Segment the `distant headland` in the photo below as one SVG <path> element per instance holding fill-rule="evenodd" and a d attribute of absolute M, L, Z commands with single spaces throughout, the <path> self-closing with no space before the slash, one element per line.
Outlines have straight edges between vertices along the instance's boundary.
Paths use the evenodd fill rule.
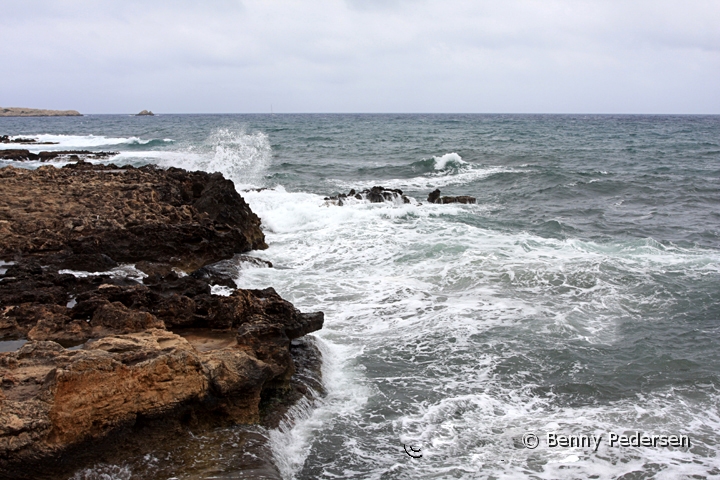
<path fill-rule="evenodd" d="M 83 116 L 77 110 L 58 110 L 36 109 L 16 107 L 0 107 L 0 117 L 29 117 L 52 116 Z"/>

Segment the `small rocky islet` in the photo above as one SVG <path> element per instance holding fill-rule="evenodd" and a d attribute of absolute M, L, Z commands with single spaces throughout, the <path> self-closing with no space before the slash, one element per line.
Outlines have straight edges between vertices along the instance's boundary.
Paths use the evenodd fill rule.
<path fill-rule="evenodd" d="M 305 335 L 323 327 L 323 312 L 302 313 L 270 288 L 262 290 L 237 289 L 233 279 L 239 262 L 250 262 L 259 267 L 270 267 L 269 263 L 242 254 L 267 247 L 260 222 L 231 182 L 221 175 L 167 168 L 95 165 L 80 161 L 62 167 L 42 166 L 35 170 L 10 167 L 0 168 L 0 260 L 0 341 L 27 341 L 18 349 L 0 354 L 0 478 L 65 478 L 77 470 L 100 460 L 117 461 L 129 452 L 151 452 L 169 440 L 227 425 L 280 422 L 283 410 L 312 390 L 323 391 L 319 376 L 319 352 Z M 258 467 L 271 478 L 279 476 L 269 460 Z M 212 293 L 224 288 L 226 295 Z"/>
<path fill-rule="evenodd" d="M 325 197 L 326 205 L 333 205 L 342 206 L 356 201 L 374 203 L 382 203 L 386 202 L 407 204 L 411 202 L 410 198 L 402 193 L 404 192 L 399 189 L 391 189 L 381 186 L 375 186 L 369 189 L 359 190 L 351 189 L 348 193 Z M 427 196 L 427 203 L 440 204 L 460 203 L 463 204 L 476 204 L 476 198 L 471 196 L 441 196 L 440 190 L 436 189 Z"/>
<path fill-rule="evenodd" d="M 62 116 L 82 116 L 82 114 L 75 110 L 60 110 L 38 109 L 19 107 L 0 107 L 0 117 L 39 117 Z"/>

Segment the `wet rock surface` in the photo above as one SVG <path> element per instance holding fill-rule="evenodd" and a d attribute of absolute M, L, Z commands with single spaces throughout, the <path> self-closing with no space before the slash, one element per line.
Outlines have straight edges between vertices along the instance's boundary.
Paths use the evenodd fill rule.
<path fill-rule="evenodd" d="M 35 138 L 12 137 L 8 135 L 0 135 L 0 143 L 4 143 L 6 144 L 13 143 L 22 144 L 45 145 L 51 145 L 59 143 L 57 142 L 38 142 Z"/>
<path fill-rule="evenodd" d="M 221 176 L 175 169 L 125 168 L 79 164 L 62 168 L 42 167 L 34 171 L 6 167 L 0 170 L 0 186 L 6 194 L 0 201 L 0 257 L 5 263 L 0 271 L 0 340 L 28 340 L 16 351 L 0 353 L 0 478 L 67 478 L 73 471 L 98 461 L 115 461 L 133 451 L 140 453 L 165 448 L 169 438 L 190 438 L 190 433 L 239 424 L 276 424 L 286 408 L 311 390 L 320 392 L 318 352 L 301 337 L 322 327 L 323 312 L 302 313 L 270 288 L 261 290 L 237 289 L 234 280 L 242 267 L 269 268 L 268 262 L 241 254 L 253 248 L 266 248 L 259 221 L 230 182 Z M 254 466 L 272 477 L 277 473 L 267 456 Z M 226 289 L 228 296 L 211 293 L 218 285 Z"/>
<path fill-rule="evenodd" d="M 410 199 L 403 194 L 402 190 L 398 189 L 390 189 L 380 186 L 375 186 L 370 189 L 366 189 L 358 191 L 352 188 L 348 194 L 341 194 L 334 196 L 324 198 L 327 204 L 342 206 L 349 203 L 363 202 L 378 203 L 388 202 L 401 203 L 410 203 Z"/>
<path fill-rule="evenodd" d="M 325 197 L 325 205 L 332 205 L 341 206 L 360 202 L 379 203 L 386 202 L 404 204 L 411 203 L 410 197 L 404 195 L 402 190 L 398 189 L 389 189 L 382 186 L 375 186 L 370 189 L 359 191 L 351 189 L 349 193 Z M 466 204 L 476 204 L 476 198 L 469 196 L 441 196 L 440 190 L 436 189 L 428 195 L 427 200 L 429 203 L 442 204 L 457 203 Z"/>
<path fill-rule="evenodd" d="M 71 161 L 107 159 L 118 154 L 118 152 L 95 152 L 84 150 L 69 150 L 47 151 L 42 151 L 37 154 L 33 153 L 26 149 L 5 149 L 0 151 L 0 160 L 27 161 L 38 161 L 45 162 L 55 160 L 67 160 Z"/>
<path fill-rule="evenodd" d="M 465 204 L 476 204 L 476 198 L 469 196 L 441 196 L 441 193 L 439 189 L 436 189 L 428 195 L 427 200 L 429 203 L 442 204 L 458 203 Z"/>

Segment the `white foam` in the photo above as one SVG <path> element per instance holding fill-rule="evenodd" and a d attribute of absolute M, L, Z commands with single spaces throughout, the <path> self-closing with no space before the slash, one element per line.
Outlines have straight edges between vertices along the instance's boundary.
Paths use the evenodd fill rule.
<path fill-rule="evenodd" d="M 516 169 L 496 166 L 481 166 L 466 164 L 457 169 L 441 170 L 425 174 L 421 176 L 404 179 L 389 179 L 362 181 L 348 181 L 336 179 L 329 180 L 342 191 L 346 191 L 352 188 L 359 189 L 371 188 L 376 185 L 380 185 L 390 189 L 415 189 L 419 190 L 439 188 L 446 186 L 469 184 L 478 180 L 502 173 L 515 173 L 521 171 Z"/>
<path fill-rule="evenodd" d="M 710 412 L 714 397 L 697 405 L 685 405 L 668 392 L 658 392 L 646 401 L 625 400 L 608 407 L 558 407 L 552 396 L 540 397 L 533 392 L 532 373 L 517 371 L 516 387 L 491 374 L 505 358 L 488 345 L 478 350 L 478 336 L 501 352 L 522 356 L 517 344 L 505 350 L 501 338 L 488 332 L 525 332 L 600 345 L 617 343 L 621 327 L 634 303 L 652 301 L 654 309 L 661 312 L 672 306 L 673 297 L 647 299 L 636 292 L 637 282 L 653 282 L 651 272 L 673 273 L 700 280 L 719 272 L 720 254 L 711 250 L 681 248 L 647 239 L 602 244 L 588 241 L 548 239 L 525 233 L 506 233 L 474 227 L 459 220 L 473 210 L 456 205 L 366 204 L 327 207 L 318 195 L 288 192 L 281 187 L 242 193 L 262 220 L 270 249 L 257 255 L 289 269 L 253 269 L 237 279 L 240 288 L 272 287 L 303 311 L 324 310 L 326 325 L 317 334 L 331 350 L 343 348 L 343 353 L 326 364 L 331 401 L 303 414 L 305 419 L 287 431 L 279 432 L 273 450 L 285 478 L 294 478 L 313 457 L 307 453 L 318 439 L 342 437 L 345 454 L 326 467 L 336 472 L 348 468 L 349 456 L 365 459 L 360 477 L 381 477 L 403 458 L 402 448 L 396 456 L 387 446 L 416 441 L 423 444 L 423 465 L 403 471 L 407 475 L 455 476 L 461 467 L 470 476 L 492 472 L 501 479 L 527 475 L 531 451 L 513 446 L 522 433 L 554 423 L 561 429 L 614 431 L 624 426 L 662 433 L 671 428 L 715 429 L 720 423 Z M 677 451 L 629 451 L 598 458 L 571 449 L 543 450 L 538 478 L 582 477 L 598 470 L 607 479 L 644 467 L 646 460 L 673 464 L 662 475 L 706 474 L 716 463 L 711 457 L 701 457 L 698 464 L 688 465 L 693 453 Z M 377 391 L 385 384 L 397 385 L 398 391 L 420 392 L 418 401 L 400 401 Z M 380 408 L 370 406 L 381 399 L 400 418 L 387 424 L 367 417 Z M 377 370 L 406 361 L 413 365 L 383 374 Z M 615 270 L 634 277 L 634 282 L 618 281 Z M 346 393 L 361 388 L 362 404 Z M 647 419 L 648 412 L 658 412 L 654 420 Z M 632 316 L 633 323 L 645 321 L 642 317 Z M 710 444 L 714 436 L 699 440 Z M 641 403 L 645 414 L 634 408 Z M 375 367 L 372 378 L 365 372 Z"/>
<path fill-rule="evenodd" d="M 462 165 L 466 165 L 468 162 L 463 161 L 459 154 L 452 152 L 453 153 L 448 153 L 441 156 L 440 157 L 434 156 L 434 166 L 435 170 L 445 170 L 449 162 L 453 168 L 457 168 Z"/>
<path fill-rule="evenodd" d="M 203 144 L 172 152 L 168 152 L 163 154 L 149 153 L 148 157 L 159 159 L 158 164 L 165 167 L 175 166 L 189 170 L 201 170 L 209 172 L 220 172 L 228 179 L 232 180 L 238 190 L 260 187 L 264 185 L 265 175 L 272 159 L 272 152 L 268 136 L 262 132 L 248 133 L 243 129 L 225 129 L 215 129 Z"/>
<path fill-rule="evenodd" d="M 215 295 L 226 296 L 230 296 L 233 292 L 234 294 L 235 289 L 233 288 L 221 285 L 211 285 L 211 293 Z"/>
<path fill-rule="evenodd" d="M 39 134 L 37 135 L 20 135 L 16 137 L 35 139 L 39 143 L 49 142 L 54 143 L 49 145 L 25 144 L 10 143 L 6 144 L 0 144 L 0 149 L 27 149 L 32 152 L 74 149 L 90 149 L 98 147 L 102 147 L 126 145 L 144 145 L 158 139 L 144 139 L 135 136 L 127 137 L 108 137 L 100 135 L 68 135 L 46 134 Z M 174 140 L 165 138 L 161 141 L 170 145 Z"/>
<path fill-rule="evenodd" d="M 58 271 L 59 274 L 70 274 L 76 277 L 82 278 L 92 276 L 109 275 L 114 278 L 126 278 L 140 282 L 145 277 L 149 276 L 131 264 L 124 264 L 106 271 L 92 272 L 64 269 Z"/>
<path fill-rule="evenodd" d="M 289 414 L 290 421 L 282 423 L 278 429 L 269 432 L 269 438 L 275 462 L 284 478 L 291 478 L 301 468 L 309 453 L 309 447 L 315 434 L 329 422 L 341 418 L 346 418 L 353 415 L 365 405 L 370 393 L 361 380 L 362 372 L 353 367 L 354 360 L 361 353 L 361 349 L 340 345 L 328 340 L 318 340 L 317 345 L 323 358 L 322 375 L 327 395 L 321 399 L 311 402 L 306 399 L 293 407 Z"/>

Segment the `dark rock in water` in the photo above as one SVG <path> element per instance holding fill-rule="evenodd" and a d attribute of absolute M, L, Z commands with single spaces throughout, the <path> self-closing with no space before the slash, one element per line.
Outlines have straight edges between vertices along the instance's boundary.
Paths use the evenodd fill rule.
<path fill-rule="evenodd" d="M 136 115 L 137 116 L 154 116 L 154 113 L 151 111 L 147 110 L 143 110 Z"/>
<path fill-rule="evenodd" d="M 403 194 L 402 190 L 398 189 L 387 189 L 381 186 L 374 186 L 374 187 L 357 192 L 352 188 L 348 194 L 341 194 L 329 197 L 325 197 L 326 203 L 341 206 L 346 205 L 348 199 L 354 199 L 362 201 L 368 201 L 371 203 L 378 203 L 402 201 L 404 203 L 410 203 L 410 199 Z"/>
<path fill-rule="evenodd" d="M 0 276 L 0 339 L 29 339 L 19 350 L 0 354 L 0 478 L 62 478 L 113 450 L 122 459 L 124 445 L 137 446 L 142 439 L 160 439 L 162 432 L 207 432 L 220 425 L 258 422 L 274 411 L 271 405 L 288 405 L 303 394 L 294 374 L 293 340 L 323 327 L 323 312 L 302 313 L 270 288 L 262 290 L 235 289 L 234 279 L 242 265 L 272 266 L 259 259 L 238 254 L 256 248 L 266 248 L 260 222 L 229 181 L 218 174 L 169 169 L 98 166 L 80 162 L 59 169 L 47 165 L 35 170 L 0 168 L 0 259 L 14 261 Z M 118 276 L 118 262 L 132 262 L 145 276 L 141 282 Z M 213 295 L 211 285 L 225 285 L 232 292 L 229 296 Z M 143 446 L 148 453 L 158 448 L 149 440 Z M 87 273 L 59 273 L 64 269 Z"/>
<path fill-rule="evenodd" d="M 31 138 L 26 138 L 18 137 L 12 138 L 7 135 L 2 135 L 0 138 L 0 143 L 4 143 L 6 144 L 13 143 L 22 144 L 45 145 L 51 145 L 59 143 L 57 142 L 39 142 L 35 139 Z"/>
<path fill-rule="evenodd" d="M 440 190 L 436 189 L 428 195 L 427 200 L 429 203 L 444 204 L 454 203 L 471 204 L 476 204 L 476 198 L 469 196 L 440 196 Z"/>
<path fill-rule="evenodd" d="M 94 152 L 83 150 L 71 150 L 49 151 L 43 151 L 38 154 L 33 153 L 25 149 L 10 149 L 6 150 L 0 150 L 0 159 L 4 160 L 23 161 L 39 161 L 44 162 L 58 159 L 62 160 L 64 159 L 77 161 L 81 160 L 96 159 L 105 159 L 118 154 L 118 152 Z"/>

